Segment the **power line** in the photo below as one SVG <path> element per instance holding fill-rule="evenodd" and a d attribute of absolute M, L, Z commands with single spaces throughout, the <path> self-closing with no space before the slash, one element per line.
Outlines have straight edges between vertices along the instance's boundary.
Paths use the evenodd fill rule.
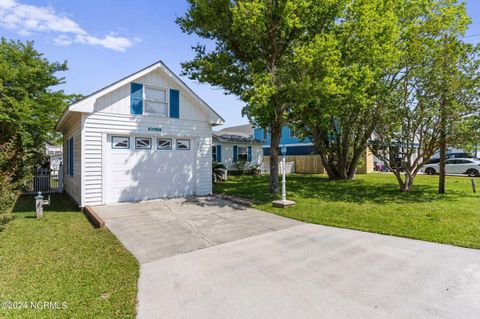
<path fill-rule="evenodd" d="M 480 36 L 480 34 L 474 34 L 470 35 L 462 37 L 460 38 L 469 38 L 477 36 Z"/>

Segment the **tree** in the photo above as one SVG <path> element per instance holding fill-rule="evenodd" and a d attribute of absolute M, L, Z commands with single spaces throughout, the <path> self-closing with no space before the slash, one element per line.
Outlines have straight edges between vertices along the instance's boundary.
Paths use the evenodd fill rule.
<path fill-rule="evenodd" d="M 449 0 L 430 0 L 422 2 L 412 1 L 398 6 L 396 10 L 402 24 L 398 45 L 401 50 L 401 57 L 397 65 L 383 82 L 384 86 L 383 94 L 379 96 L 381 103 L 386 106 L 380 120 L 376 126 L 370 147 L 375 155 L 395 174 L 402 192 L 407 192 L 412 189 L 414 178 L 426 162 L 441 146 L 460 138 L 460 134 L 454 132 L 465 126 L 461 124 L 476 107 L 473 107 L 474 87 L 471 76 L 474 69 L 472 63 L 472 47 L 461 43 L 457 37 L 465 30 L 468 20 L 463 5 Z M 449 74 L 450 79 L 457 78 L 455 91 L 458 98 L 462 97 L 462 103 L 445 105 L 445 81 L 439 79 L 446 79 L 445 74 Z M 451 69 L 445 69 L 445 43 L 443 35 L 447 33 L 454 35 L 452 39 L 457 45 L 458 53 L 452 61 Z"/>
<path fill-rule="evenodd" d="M 335 19 L 335 23 L 324 29 L 310 42 L 299 48 L 296 58 L 297 64 L 295 71 L 299 94 L 299 102 L 295 106 L 291 116 L 297 131 L 302 131 L 304 136 L 311 137 L 330 179 L 352 179 L 376 124 L 382 114 L 383 104 L 376 98 L 382 88 L 381 83 L 398 59 L 398 48 L 394 45 L 399 33 L 398 20 L 394 11 L 393 1 L 375 0 L 351 0 L 344 6 Z"/>
<path fill-rule="evenodd" d="M 53 87 L 63 83 L 63 79 L 56 76 L 57 72 L 67 70 L 66 62 L 62 63 L 51 63 L 40 53 L 34 49 L 33 42 L 8 41 L 2 37 L 0 44 L 0 146 L 14 140 L 14 154 L 11 158 L 9 165 L 12 169 L 12 182 L 17 182 L 27 175 L 33 166 L 40 163 L 44 158 L 44 143 L 54 140 L 58 137 L 54 130 L 54 125 L 65 107 L 68 96 L 61 90 L 52 90 Z"/>
<path fill-rule="evenodd" d="M 440 168 L 438 194 L 445 194 L 446 169 L 445 165 L 447 145 L 459 142 L 458 133 L 463 122 L 469 123 L 468 117 L 473 114 L 478 113 L 480 90 L 479 82 L 478 47 L 474 48 L 471 44 L 464 43 L 458 38 L 459 34 L 462 30 L 455 32 L 457 30 L 447 30 L 442 39 L 433 61 L 432 74 L 436 75 L 431 82 L 431 90 L 437 94 L 440 110 Z"/>
<path fill-rule="evenodd" d="M 332 25 L 346 1 L 312 0 L 189 0 L 190 7 L 184 17 L 177 18 L 177 22 L 183 31 L 189 34 L 193 33 L 208 41 L 208 44 L 199 44 L 193 48 L 197 55 L 190 61 L 183 63 L 184 74 L 195 80 L 223 88 L 227 94 L 234 94 L 247 104 L 242 111 L 254 125 L 270 129 L 271 136 L 270 155 L 270 191 L 276 194 L 279 190 L 278 167 L 278 152 L 282 126 L 286 123 L 291 109 L 298 97 L 297 86 L 291 79 L 296 66 L 295 59 L 299 51 L 295 49 L 314 38 L 316 34 Z"/>

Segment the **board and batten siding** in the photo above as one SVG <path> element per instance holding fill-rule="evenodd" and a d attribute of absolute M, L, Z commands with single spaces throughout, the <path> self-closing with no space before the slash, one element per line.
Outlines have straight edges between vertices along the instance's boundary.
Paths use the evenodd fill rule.
<path fill-rule="evenodd" d="M 195 103 L 189 95 L 185 94 L 185 91 L 173 80 L 163 75 L 161 70 L 156 70 L 132 81 L 135 83 L 140 83 L 144 85 L 148 85 L 167 89 L 167 101 L 169 104 L 169 89 L 179 89 L 180 119 L 196 121 L 206 119 L 208 115 L 200 108 L 195 106 Z M 131 90 L 130 85 L 125 85 L 113 91 L 98 98 L 94 105 L 94 112 L 125 114 L 130 114 L 130 96 Z"/>
<path fill-rule="evenodd" d="M 64 132 L 63 146 L 64 162 L 63 168 L 64 184 L 64 189 L 74 200 L 77 204 L 81 205 L 81 180 L 82 172 L 81 157 L 82 133 L 82 114 L 76 113 L 68 120 L 65 126 L 66 128 Z M 67 169 L 68 167 L 67 162 L 68 160 L 67 143 L 72 136 L 74 143 L 73 153 L 74 157 L 73 166 L 73 176 L 69 176 Z"/>
<path fill-rule="evenodd" d="M 83 128 L 84 144 L 84 200 L 83 205 L 99 205 L 105 203 L 104 195 L 102 191 L 106 182 L 105 165 L 109 164 L 102 161 L 111 146 L 107 141 L 107 135 L 139 136 L 148 137 L 190 138 L 192 145 L 192 149 L 196 152 L 195 157 L 194 186 L 196 195 L 206 195 L 211 193 L 212 182 L 211 173 L 211 126 L 206 120 L 200 121 L 177 119 L 154 115 L 134 115 L 109 112 L 97 112 L 86 115 Z M 147 130 L 150 128 L 161 128 L 160 132 Z"/>

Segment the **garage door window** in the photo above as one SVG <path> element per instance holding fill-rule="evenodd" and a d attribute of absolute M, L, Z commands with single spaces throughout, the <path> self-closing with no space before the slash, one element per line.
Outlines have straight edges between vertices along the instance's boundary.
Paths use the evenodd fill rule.
<path fill-rule="evenodd" d="M 171 150 L 172 148 L 172 140 L 170 139 L 157 139 L 157 149 L 160 150 Z"/>
<path fill-rule="evenodd" d="M 151 149 L 151 145 L 152 139 L 150 138 L 137 138 L 139 137 L 135 138 L 135 149 Z"/>
<path fill-rule="evenodd" d="M 113 136 L 112 139 L 112 148 L 115 149 L 129 149 L 129 138 L 127 137 Z"/>
<path fill-rule="evenodd" d="M 180 150 L 189 150 L 190 148 L 190 140 L 186 139 L 177 139 L 177 149 Z"/>

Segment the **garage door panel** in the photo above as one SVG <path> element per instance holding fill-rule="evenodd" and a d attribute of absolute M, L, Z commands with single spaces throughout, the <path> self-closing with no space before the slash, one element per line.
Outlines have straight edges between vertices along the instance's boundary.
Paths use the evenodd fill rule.
<path fill-rule="evenodd" d="M 133 149 L 125 150 L 119 150 L 113 149 L 109 150 L 108 181 L 108 202 L 134 201 L 166 197 L 176 197 L 190 195 L 194 195 L 194 152 L 191 150 L 155 150 L 155 141 L 152 150 L 137 150 Z"/>

